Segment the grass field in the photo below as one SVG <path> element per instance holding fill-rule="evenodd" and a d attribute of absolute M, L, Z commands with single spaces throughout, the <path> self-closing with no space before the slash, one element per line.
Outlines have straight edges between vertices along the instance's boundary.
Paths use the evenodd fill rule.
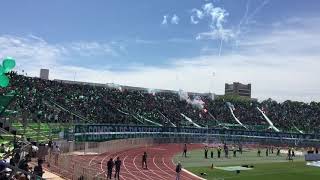
<path fill-rule="evenodd" d="M 218 159 L 217 156 L 216 150 L 214 150 L 214 158 L 204 159 L 204 154 L 203 150 L 196 150 L 189 152 L 188 157 L 184 158 L 179 154 L 174 157 L 174 162 L 180 161 L 183 167 L 193 173 L 206 179 L 219 180 L 227 179 L 234 180 L 305 180 L 320 180 L 320 168 L 307 166 L 305 165 L 304 156 L 296 157 L 293 162 L 286 160 L 286 155 L 282 154 L 279 158 L 274 154 L 269 154 L 268 158 L 265 155 L 265 150 L 262 150 L 261 157 L 257 156 L 257 150 L 247 150 L 241 155 L 237 152 L 237 157 L 225 158 Z M 219 167 L 248 165 L 252 165 L 255 167 L 251 170 L 241 171 L 238 175 L 235 171 L 228 171 L 211 168 L 212 163 L 214 167 Z M 206 176 L 201 176 L 200 173 L 206 173 Z M 210 150 L 209 152 L 209 158 L 210 156 Z"/>

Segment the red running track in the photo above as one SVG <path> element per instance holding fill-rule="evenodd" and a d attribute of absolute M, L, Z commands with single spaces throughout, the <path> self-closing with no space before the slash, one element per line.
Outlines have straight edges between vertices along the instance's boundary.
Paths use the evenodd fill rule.
<path fill-rule="evenodd" d="M 175 168 L 175 164 L 173 162 L 173 156 L 181 152 L 182 154 L 183 144 L 163 144 L 161 145 L 157 145 L 146 147 L 142 147 L 123 151 L 114 153 L 107 153 L 95 156 L 76 156 L 76 160 L 77 159 L 88 162 L 90 169 L 96 170 L 96 177 L 106 178 L 106 166 L 107 162 L 110 158 L 114 159 L 119 156 L 122 161 L 122 164 L 120 174 L 120 179 L 127 180 L 171 180 L 169 179 L 175 180 L 176 176 Z M 148 166 L 148 170 L 142 169 L 142 164 L 141 164 L 143 152 L 147 151 L 148 157 L 147 162 Z M 184 171 L 182 171 L 181 178 L 183 180 L 198 180 L 199 178 L 195 177 Z M 204 147 L 200 144 L 188 144 L 188 150 L 196 149 Z"/>

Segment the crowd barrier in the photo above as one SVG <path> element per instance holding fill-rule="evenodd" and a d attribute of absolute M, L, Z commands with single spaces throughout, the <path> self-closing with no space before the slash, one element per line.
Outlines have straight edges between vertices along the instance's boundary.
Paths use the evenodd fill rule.
<path fill-rule="evenodd" d="M 91 158 L 97 155 L 105 153 L 111 153 L 144 146 L 151 146 L 155 144 L 161 143 L 161 140 L 157 140 L 149 138 L 141 138 L 139 139 L 129 139 L 113 140 L 105 142 L 72 142 L 64 141 L 56 142 L 60 147 L 60 153 L 54 153 L 49 151 L 45 158 L 48 165 L 49 170 L 58 174 L 67 179 L 71 179 L 76 180 L 80 179 L 85 180 L 95 180 L 106 179 L 105 174 L 97 169 L 97 166 L 93 166 L 101 162 L 92 161 L 90 165 L 89 165 Z M 81 156 L 86 155 L 88 156 Z"/>
<path fill-rule="evenodd" d="M 205 142 L 207 138 L 203 137 L 200 142 L 199 139 L 187 138 L 142 138 L 126 139 L 114 140 L 103 142 L 90 142 L 60 141 L 56 142 L 60 148 L 60 154 L 54 153 L 49 151 L 45 157 L 49 170 L 58 174 L 67 179 L 78 180 L 95 180 L 106 179 L 105 174 L 100 171 L 94 165 L 101 162 L 92 161 L 89 166 L 90 161 L 94 156 L 105 153 L 110 153 L 117 152 L 140 147 L 156 145 L 156 144 L 175 143 L 182 143 Z M 99 168 L 101 165 L 99 163 Z"/>

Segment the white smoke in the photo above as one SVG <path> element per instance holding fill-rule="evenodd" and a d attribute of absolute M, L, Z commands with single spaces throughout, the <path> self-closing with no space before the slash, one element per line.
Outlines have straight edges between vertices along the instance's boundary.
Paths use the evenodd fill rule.
<path fill-rule="evenodd" d="M 192 16 L 190 18 L 191 23 L 194 24 L 198 24 L 200 22 L 194 19 L 196 18 L 193 16 Z"/>
<path fill-rule="evenodd" d="M 220 39 L 224 41 L 226 41 L 234 37 L 234 33 L 232 29 L 225 29 L 223 25 L 226 21 L 226 17 L 228 17 L 229 13 L 224 9 L 220 7 L 216 7 L 211 3 L 207 3 L 202 6 L 203 11 L 203 16 L 210 17 L 211 19 L 210 23 L 210 27 L 211 31 L 207 32 L 199 33 L 196 39 Z"/>
<path fill-rule="evenodd" d="M 121 85 L 113 83 L 107 83 L 107 86 L 111 88 L 117 89 L 122 92 L 123 90 L 121 86 Z"/>
<path fill-rule="evenodd" d="M 199 19 L 200 21 L 204 16 L 204 15 L 203 11 L 202 11 L 198 9 L 194 8 L 195 9 L 191 9 L 193 10 L 191 11 L 193 15 L 190 16 L 191 23 L 193 24 L 197 24 L 199 23 Z"/>
<path fill-rule="evenodd" d="M 166 15 L 164 15 L 163 18 L 163 20 L 161 24 L 164 25 L 168 24 L 167 23 L 167 20 L 168 16 Z"/>
<path fill-rule="evenodd" d="M 197 108 L 200 110 L 204 108 L 204 104 L 205 104 L 200 97 L 196 96 L 194 99 L 189 101 L 188 103 Z"/>
<path fill-rule="evenodd" d="M 153 95 L 154 97 L 156 95 L 157 91 L 158 90 L 152 89 L 147 89 L 148 93 Z"/>
<path fill-rule="evenodd" d="M 175 13 L 171 19 L 171 24 L 179 24 L 179 21 L 180 19 Z"/>
<path fill-rule="evenodd" d="M 184 91 L 180 89 L 178 92 L 178 94 L 180 98 L 180 100 L 183 100 L 188 101 L 190 99 L 187 92 Z"/>
<path fill-rule="evenodd" d="M 179 90 L 178 93 L 179 97 L 181 101 L 183 100 L 187 102 L 187 103 L 200 110 L 204 108 L 205 103 L 202 101 L 201 97 L 197 96 L 192 99 L 189 97 L 188 92 L 182 91 L 184 90 Z"/>

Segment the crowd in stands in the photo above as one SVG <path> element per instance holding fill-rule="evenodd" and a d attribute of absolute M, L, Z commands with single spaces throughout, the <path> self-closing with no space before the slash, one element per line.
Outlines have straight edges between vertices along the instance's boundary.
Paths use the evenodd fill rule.
<path fill-rule="evenodd" d="M 7 179 L 27 180 L 36 179 L 41 179 L 44 173 L 43 167 L 42 166 L 44 162 L 45 158 L 39 158 L 38 153 L 39 148 L 31 143 L 30 142 L 18 140 L 17 139 L 12 142 L 13 146 L 11 146 L 12 144 L 6 144 L 8 145 L 1 144 L 0 149 L 1 153 L 0 168 L 0 179 L 6 180 Z M 49 147 L 46 148 L 49 149 Z"/>
<path fill-rule="evenodd" d="M 225 103 L 230 102 L 235 116 L 244 124 L 249 125 L 269 125 L 257 107 L 263 110 L 276 127 L 282 130 L 289 131 L 293 131 L 300 130 L 308 132 L 320 131 L 315 128 L 320 126 L 320 103 L 313 102 L 309 103 L 287 101 L 279 103 L 270 99 L 261 102 L 250 100 L 229 99 L 222 97 L 214 99 L 207 95 L 189 95 L 189 99 L 200 98 L 204 106 L 200 108 L 181 98 L 177 92 L 163 91 L 158 92 L 138 89 L 136 90 L 123 88 L 119 86 L 99 86 L 80 84 L 74 84 L 28 77 L 11 73 L 10 75 L 11 83 L 8 89 L 16 91 L 18 96 L 12 106 L 25 119 L 30 119 L 49 122 L 79 122 L 84 119 L 90 122 L 98 123 L 123 124 L 146 124 L 153 125 L 156 123 L 166 126 L 194 126 L 195 123 L 203 127 L 209 126 L 214 127 L 220 124 L 237 124 L 231 113 L 230 107 Z"/>

